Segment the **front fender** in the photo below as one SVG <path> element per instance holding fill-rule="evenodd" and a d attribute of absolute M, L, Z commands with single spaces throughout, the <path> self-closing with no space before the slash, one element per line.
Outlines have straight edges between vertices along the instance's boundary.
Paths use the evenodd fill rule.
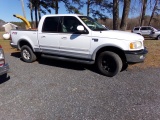
<path fill-rule="evenodd" d="M 97 47 L 94 51 L 91 57 L 92 60 L 95 60 L 96 58 L 96 56 L 99 51 L 105 49 L 103 50 L 112 51 L 117 49 L 123 51 L 124 51 L 122 48 L 116 45 L 108 44 L 104 44 L 102 45 Z"/>

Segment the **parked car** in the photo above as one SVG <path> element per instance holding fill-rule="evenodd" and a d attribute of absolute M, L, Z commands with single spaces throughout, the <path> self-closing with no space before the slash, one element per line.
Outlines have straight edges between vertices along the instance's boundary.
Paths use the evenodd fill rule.
<path fill-rule="evenodd" d="M 155 38 L 155 39 L 160 40 L 160 31 L 152 31 L 150 35 L 150 37 Z"/>
<path fill-rule="evenodd" d="M 141 26 L 137 27 L 134 27 L 132 31 L 134 33 L 139 34 L 143 36 L 148 36 L 152 33 L 151 32 L 159 31 L 158 30 L 151 26 Z"/>
<path fill-rule="evenodd" d="M 24 30 L 11 30 L 11 46 L 19 49 L 21 52 L 22 59 L 26 62 L 30 63 L 35 61 L 39 55 L 45 57 L 63 60 L 83 63 L 90 64 L 96 64 L 98 70 L 103 74 L 110 77 L 115 76 L 119 72 L 120 72 L 125 65 L 131 63 L 136 63 L 143 62 L 147 53 L 147 51 L 143 43 L 144 39 L 143 36 L 137 35 L 129 32 L 109 30 L 91 18 L 86 16 L 74 14 L 60 14 L 56 15 L 46 15 L 42 17 L 39 23 L 38 29 L 37 31 L 29 30 L 28 31 Z"/>
<path fill-rule="evenodd" d="M 9 69 L 9 66 L 6 62 L 5 64 L 5 59 L 3 50 L 0 44 L 0 77 L 1 77 L 7 74 L 7 73 Z"/>

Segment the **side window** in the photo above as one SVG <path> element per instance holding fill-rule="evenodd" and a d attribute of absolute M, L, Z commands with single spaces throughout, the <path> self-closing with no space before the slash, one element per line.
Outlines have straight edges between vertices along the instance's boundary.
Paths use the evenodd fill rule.
<path fill-rule="evenodd" d="M 80 25 L 82 25 L 83 26 L 81 22 L 75 17 L 71 16 L 65 16 L 63 19 L 62 28 L 62 32 L 69 33 L 76 33 L 80 32 L 77 30 L 77 26 Z M 85 32 L 84 30 L 83 34 L 88 33 L 88 32 L 85 28 Z"/>
<path fill-rule="evenodd" d="M 147 27 L 147 30 L 152 30 L 152 28 L 151 27 Z"/>
<path fill-rule="evenodd" d="M 46 17 L 43 24 L 42 31 L 43 32 L 49 32 L 53 33 L 54 32 L 58 32 L 60 30 L 59 27 L 59 23 L 60 17 Z"/>
<path fill-rule="evenodd" d="M 134 28 L 134 30 L 139 30 L 138 26 L 137 28 Z"/>
<path fill-rule="evenodd" d="M 147 30 L 147 27 L 142 27 L 141 30 Z"/>

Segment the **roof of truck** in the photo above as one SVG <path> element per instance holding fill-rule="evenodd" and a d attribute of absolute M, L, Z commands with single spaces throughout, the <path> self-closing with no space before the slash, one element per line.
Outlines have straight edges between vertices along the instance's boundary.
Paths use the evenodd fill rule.
<path fill-rule="evenodd" d="M 48 16 L 83 16 L 85 15 L 77 14 L 51 14 L 49 15 L 44 15 L 45 17 Z"/>

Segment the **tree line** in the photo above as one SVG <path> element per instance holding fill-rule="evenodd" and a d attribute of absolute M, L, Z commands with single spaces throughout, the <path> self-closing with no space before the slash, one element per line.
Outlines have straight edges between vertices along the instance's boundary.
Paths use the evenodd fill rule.
<path fill-rule="evenodd" d="M 33 28 L 33 26 L 37 28 L 38 24 L 38 22 L 41 18 L 41 14 L 46 14 L 47 12 L 51 13 L 51 10 L 54 10 L 56 12 L 53 14 L 58 14 L 61 9 L 59 5 L 61 3 L 63 3 L 68 13 L 74 13 L 83 14 L 81 13 L 82 7 L 84 10 L 84 6 L 88 6 L 86 8 L 86 15 L 89 16 L 90 16 L 96 19 L 104 21 L 104 22 L 108 20 L 110 18 L 106 15 L 110 14 L 112 17 L 112 24 L 111 29 L 118 30 L 126 30 L 128 25 L 128 21 L 131 20 L 128 18 L 129 14 L 133 14 L 135 9 L 139 9 L 140 8 L 138 20 L 138 25 L 141 26 L 146 25 L 145 19 L 146 17 L 146 12 L 147 8 L 150 9 L 151 13 L 150 17 L 146 19 L 149 19 L 147 25 L 151 25 L 152 21 L 159 18 L 160 17 L 156 17 L 159 15 L 160 7 L 159 9 L 160 4 L 160 0 L 28 0 L 28 8 L 30 9 L 30 13 L 32 26 Z M 122 10 L 122 15 L 120 15 L 119 10 L 120 12 L 120 7 Z M 131 4 L 131 3 L 135 3 L 139 6 L 135 8 L 135 4 Z M 34 16 L 36 18 L 33 18 L 33 14 Z"/>

